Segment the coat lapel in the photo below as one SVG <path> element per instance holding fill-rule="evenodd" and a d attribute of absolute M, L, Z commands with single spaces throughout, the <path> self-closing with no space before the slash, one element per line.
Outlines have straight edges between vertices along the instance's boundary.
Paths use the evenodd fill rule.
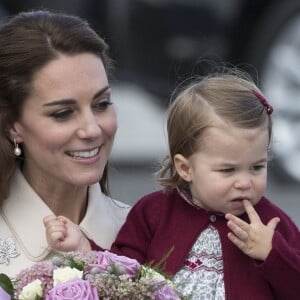
<path fill-rule="evenodd" d="M 17 169 L 12 179 L 9 192 L 9 197 L 4 202 L 2 208 L 3 217 L 21 248 L 23 253 L 31 260 L 36 261 L 40 261 L 46 258 L 50 252 L 46 239 L 44 226 L 42 221 L 44 216 L 52 214 L 51 210 L 47 206 L 32 189 L 26 181 L 19 169 Z"/>

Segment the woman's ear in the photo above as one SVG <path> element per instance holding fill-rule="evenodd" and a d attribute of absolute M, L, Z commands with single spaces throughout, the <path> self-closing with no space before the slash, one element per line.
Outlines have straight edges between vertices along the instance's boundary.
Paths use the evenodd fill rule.
<path fill-rule="evenodd" d="M 189 160 L 182 155 L 180 154 L 176 154 L 174 157 L 174 162 L 175 168 L 177 172 L 182 179 L 187 182 L 190 182 L 192 179 L 191 172 L 191 168 Z"/>
<path fill-rule="evenodd" d="M 20 127 L 18 123 L 16 122 L 14 123 L 8 127 L 7 131 L 11 140 L 12 141 L 16 141 L 14 142 L 19 143 L 23 142 L 23 139 L 21 133 Z"/>

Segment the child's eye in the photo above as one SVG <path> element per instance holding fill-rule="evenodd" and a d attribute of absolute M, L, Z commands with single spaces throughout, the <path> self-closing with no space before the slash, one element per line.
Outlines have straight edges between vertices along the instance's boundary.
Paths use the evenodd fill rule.
<path fill-rule="evenodd" d="M 252 167 L 254 168 L 253 169 L 256 171 L 258 171 L 265 168 L 265 165 L 256 165 Z"/>
<path fill-rule="evenodd" d="M 234 172 L 234 168 L 226 168 L 224 169 L 223 169 L 218 170 L 222 173 L 230 173 Z"/>
<path fill-rule="evenodd" d="M 51 114 L 51 117 L 57 120 L 65 120 L 69 118 L 73 112 L 73 110 L 69 109 L 63 109 L 56 111 Z"/>
<path fill-rule="evenodd" d="M 94 108 L 95 108 L 99 111 L 105 111 L 108 107 L 109 106 L 113 104 L 109 99 L 105 100 L 101 99 L 103 100 L 100 100 L 94 104 Z"/>

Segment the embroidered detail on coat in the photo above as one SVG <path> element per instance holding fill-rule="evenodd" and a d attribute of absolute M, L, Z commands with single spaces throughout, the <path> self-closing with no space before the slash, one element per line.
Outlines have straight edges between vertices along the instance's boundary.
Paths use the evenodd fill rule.
<path fill-rule="evenodd" d="M 4 264 L 8 265 L 10 261 L 10 258 L 13 258 L 19 256 L 20 254 L 17 250 L 13 238 L 9 237 L 2 239 L 0 237 L 0 264 Z"/>

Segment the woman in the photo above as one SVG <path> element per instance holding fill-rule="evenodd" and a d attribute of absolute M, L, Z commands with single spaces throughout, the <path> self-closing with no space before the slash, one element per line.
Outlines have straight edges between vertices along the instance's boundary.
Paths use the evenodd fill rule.
<path fill-rule="evenodd" d="M 107 163 L 117 128 L 116 114 L 110 98 L 111 92 L 107 75 L 111 67 L 105 42 L 82 20 L 78 17 L 44 11 L 34 11 L 19 14 L 1 26 L 0 31 L 0 166 L 0 263 L 1 271 L 11 276 L 36 262 L 50 259 L 53 254 L 47 245 L 42 219 L 49 214 L 64 215 L 79 225 L 87 236 L 92 238 L 104 248 L 109 248 L 125 219 L 129 209 L 127 205 L 111 199 L 108 194 L 107 171 Z"/>

